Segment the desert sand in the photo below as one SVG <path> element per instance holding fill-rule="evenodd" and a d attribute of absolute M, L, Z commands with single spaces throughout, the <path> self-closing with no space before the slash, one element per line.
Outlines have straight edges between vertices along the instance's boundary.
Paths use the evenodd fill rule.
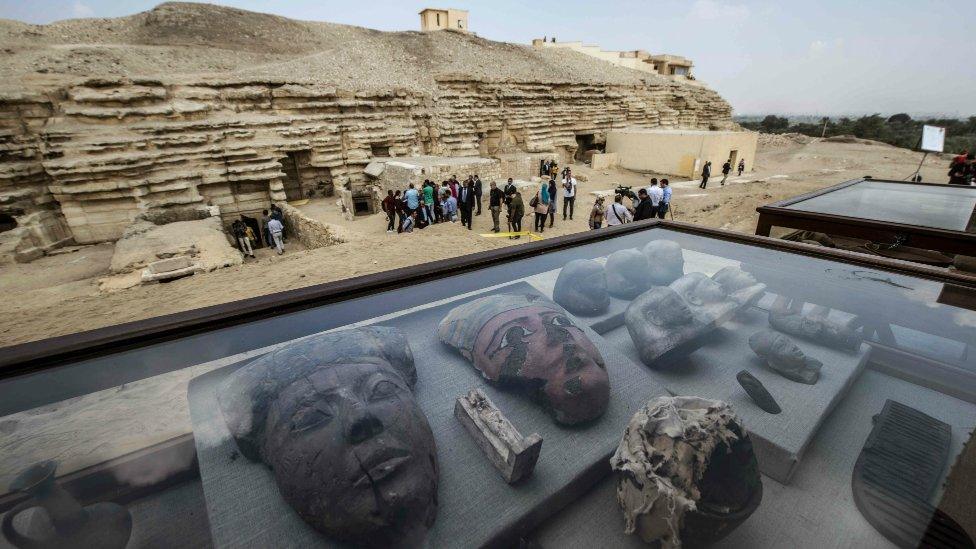
<path fill-rule="evenodd" d="M 25 264 L 4 265 L 0 272 L 0 292 L 19 297 L 8 302 L 8 313 L 0 322 L 0 345 L 9 345 L 278 292 L 526 242 L 482 237 L 492 226 L 489 212 L 475 218 L 474 231 L 463 230 L 459 224 L 440 224 L 409 234 L 387 234 L 384 215 L 360 216 L 351 221 L 343 220 L 333 198 L 316 200 L 299 207 L 309 216 L 345 227 L 350 241 L 339 245 L 309 250 L 296 250 L 294 243 L 287 254 L 278 257 L 265 248 L 242 265 L 215 270 L 165 284 L 146 285 L 118 291 L 102 291 L 98 282 L 109 274 L 113 244 L 78 247 Z M 745 159 L 752 170 L 732 179 L 722 188 L 714 177 L 705 191 L 698 189 L 697 182 L 675 182 L 673 213 L 675 220 L 750 234 L 754 233 L 757 217 L 755 207 L 866 175 L 882 178 L 907 179 L 918 165 L 922 154 L 877 143 L 821 141 L 800 136 L 762 136 L 757 160 Z M 588 179 L 580 184 L 575 220 L 564 222 L 558 212 L 555 227 L 540 235 L 545 238 L 587 230 L 587 215 L 595 201 L 591 191 L 612 189 L 617 183 L 636 186 L 646 183 L 653 174 L 640 174 L 624 170 L 594 171 L 583 165 L 572 165 L 573 170 Z M 930 156 L 920 170 L 925 181 L 944 182 L 948 159 Z M 532 227 L 531 217 L 526 217 L 523 227 Z M 423 255 L 409 252 L 423 248 Z"/>

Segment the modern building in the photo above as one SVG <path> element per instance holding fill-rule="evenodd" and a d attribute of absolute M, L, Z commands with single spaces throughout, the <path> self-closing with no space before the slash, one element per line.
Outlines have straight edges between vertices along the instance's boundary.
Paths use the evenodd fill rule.
<path fill-rule="evenodd" d="M 555 42 L 545 38 L 532 40 L 532 45 L 536 48 L 554 48 L 567 49 L 606 61 L 615 65 L 623 67 L 668 77 L 675 80 L 694 82 L 694 77 L 691 72 L 693 65 L 691 60 L 681 56 L 666 54 L 653 55 L 643 50 L 611 51 L 602 50 L 598 45 L 586 45 L 579 41 L 571 42 Z"/>
<path fill-rule="evenodd" d="M 615 154 L 620 167 L 634 171 L 678 175 L 693 178 L 698 176 L 706 161 L 712 161 L 712 175 L 721 175 L 721 168 L 726 160 L 731 160 L 734 169 L 740 160 L 745 160 L 746 171 L 752 171 L 755 160 L 758 134 L 754 132 L 659 129 L 626 129 L 608 131 L 607 136 L 606 153 Z"/>
<path fill-rule="evenodd" d="M 446 9 L 426 8 L 419 13 L 421 21 L 421 31 L 425 32 L 432 31 L 452 29 L 457 31 L 468 32 L 468 10 Z"/>

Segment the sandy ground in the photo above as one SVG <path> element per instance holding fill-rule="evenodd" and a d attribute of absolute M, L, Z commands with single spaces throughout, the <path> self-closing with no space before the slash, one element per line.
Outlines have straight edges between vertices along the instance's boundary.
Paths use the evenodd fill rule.
<path fill-rule="evenodd" d="M 7 300 L 7 313 L 0 321 L 0 345 L 8 345 L 277 292 L 525 242 L 481 237 L 492 227 L 489 211 L 475 218 L 474 231 L 463 230 L 459 224 L 440 224 L 407 235 L 386 234 L 383 214 L 343 221 L 333 200 L 321 200 L 301 207 L 308 215 L 346 227 L 351 241 L 337 246 L 310 250 L 291 250 L 281 257 L 265 252 L 243 265 L 200 274 L 166 284 L 142 286 L 116 292 L 99 292 L 97 280 L 106 274 L 111 258 L 112 244 L 83 247 L 74 252 L 45 257 L 29 264 L 0 266 L 0 294 L 18 297 Z M 714 177 L 705 192 L 697 188 L 697 182 L 676 183 L 673 200 L 674 220 L 753 234 L 757 218 L 755 207 L 864 175 L 886 178 L 905 179 L 913 172 L 922 156 L 918 153 L 878 144 L 815 142 L 807 144 L 789 143 L 761 148 L 754 170 L 732 180 L 723 188 Z M 595 198 L 588 192 L 613 188 L 615 184 L 643 185 L 649 176 L 621 170 L 595 172 L 584 166 L 573 166 L 575 172 L 587 175 L 588 181 L 580 184 L 575 219 L 563 222 L 560 210 L 554 227 L 540 236 L 549 237 L 587 230 L 586 219 Z M 926 181 L 943 181 L 946 169 L 942 160 L 930 157 L 921 171 Z M 531 228 L 532 218 L 527 216 L 522 226 Z"/>

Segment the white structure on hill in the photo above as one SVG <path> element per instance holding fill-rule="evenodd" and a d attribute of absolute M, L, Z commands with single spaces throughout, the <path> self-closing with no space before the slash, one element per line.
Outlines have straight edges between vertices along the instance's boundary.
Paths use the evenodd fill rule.
<path fill-rule="evenodd" d="M 554 42 L 543 39 L 534 39 L 531 44 L 536 48 L 556 48 L 567 49 L 606 61 L 615 65 L 641 71 L 668 77 L 674 80 L 679 80 L 691 82 L 695 81 L 691 71 L 693 64 L 691 60 L 677 55 L 663 54 L 654 55 L 642 50 L 612 51 L 606 51 L 595 45 L 585 45 L 581 42 Z"/>

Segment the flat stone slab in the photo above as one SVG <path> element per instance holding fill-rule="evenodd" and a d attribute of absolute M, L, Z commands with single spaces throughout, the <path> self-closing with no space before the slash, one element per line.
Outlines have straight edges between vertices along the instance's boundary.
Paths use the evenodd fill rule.
<path fill-rule="evenodd" d="M 539 293 L 523 281 L 431 308 L 409 311 L 400 316 L 385 317 L 378 324 L 402 329 L 413 350 L 418 376 L 415 394 L 435 437 L 440 475 L 438 494 L 439 508 L 435 524 L 428 533 L 427 544 L 432 547 L 474 547 L 512 544 L 549 516 L 576 499 L 609 471 L 609 458 L 619 442 L 622 430 L 637 409 L 651 398 L 667 394 L 647 369 L 633 363 L 587 328 L 583 328 L 604 357 L 612 386 L 609 406 L 602 417 L 586 425 L 567 427 L 558 425 L 542 406 L 515 392 L 500 390 L 486 382 L 472 364 L 437 339 L 436 326 L 455 305 L 493 293 Z M 244 362 L 197 377 L 189 384 L 188 399 L 214 547 L 329 547 L 337 545 L 307 526 L 281 498 L 268 468 L 240 456 L 215 402 L 214 391 L 220 381 Z M 522 433 L 538 433 L 545 441 L 532 475 L 515 486 L 507 484 L 454 414 L 456 397 L 474 388 L 480 388 Z"/>
<path fill-rule="evenodd" d="M 205 269 L 197 264 L 189 264 L 188 258 L 183 257 L 167 259 L 162 261 L 182 260 L 184 261 L 170 263 L 161 267 L 168 270 L 158 271 L 154 271 L 153 265 L 160 262 L 154 263 L 142 271 L 141 279 L 142 283 L 149 283 L 170 280 L 192 275 Z M 174 265 L 187 265 L 179 268 L 169 268 Z"/>

